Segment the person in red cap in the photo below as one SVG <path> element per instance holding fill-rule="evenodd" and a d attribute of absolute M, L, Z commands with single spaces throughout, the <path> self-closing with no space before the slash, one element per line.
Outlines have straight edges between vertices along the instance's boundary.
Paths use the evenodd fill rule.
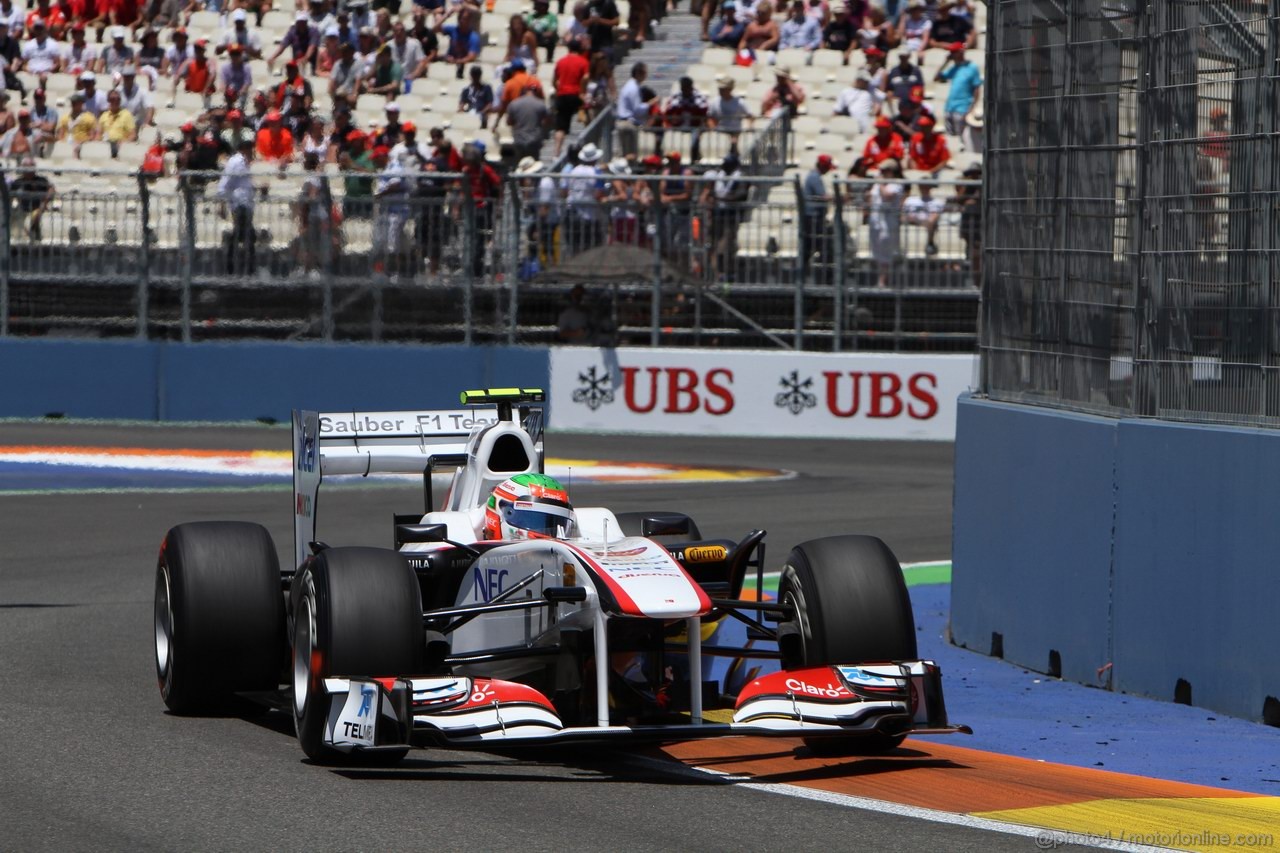
<path fill-rule="evenodd" d="M 238 109 L 229 109 L 226 115 L 226 125 L 221 132 L 221 147 L 223 151 L 235 152 L 239 150 L 240 141 L 247 139 L 256 141 L 256 135 L 252 129 L 246 127 L 243 112 Z"/>
<path fill-rule="evenodd" d="M 911 168 L 928 172 L 935 176 L 950 160 L 951 156 L 944 137 L 934 132 L 935 120 L 930 116 L 925 115 L 918 119 L 917 124 L 920 130 L 911 137 L 909 145 L 909 156 Z"/>
<path fill-rule="evenodd" d="M 344 146 L 338 151 L 337 160 L 339 167 L 344 174 L 344 188 L 343 213 L 344 219 L 370 219 L 372 214 L 373 181 L 372 176 L 376 171 L 373 159 L 367 148 L 367 136 L 358 130 L 353 128 L 347 135 Z"/>
<path fill-rule="evenodd" d="M 1209 115 L 1210 129 L 1205 135 L 1206 142 L 1197 147 L 1201 156 L 1217 159 L 1226 162 L 1230 157 L 1230 150 L 1228 140 L 1228 111 L 1224 108 L 1219 106 L 1212 108 Z"/>
<path fill-rule="evenodd" d="M 17 124 L 6 132 L 0 138 L 0 155 L 7 159 L 14 160 L 20 160 L 24 157 L 31 156 L 33 149 L 34 131 L 32 127 L 31 116 L 29 109 L 23 108 L 18 113 Z"/>
<path fill-rule="evenodd" d="M 257 154 L 262 160 L 279 164 L 282 168 L 292 159 L 294 152 L 294 140 L 290 131 L 284 126 L 281 114 L 276 110 L 271 110 L 266 115 L 265 126 L 258 131 L 256 142 Z"/>
<path fill-rule="evenodd" d="M 869 166 L 878 166 L 883 162 L 890 159 L 901 161 L 905 155 L 903 140 L 894 130 L 892 122 L 887 118 L 882 116 L 875 121 L 876 134 L 868 140 L 864 148 L 862 156 Z"/>
<path fill-rule="evenodd" d="M 827 219 L 827 209 L 832 197 L 823 178 L 837 166 L 831 155 L 823 154 L 817 157 L 814 168 L 806 174 L 801 184 L 801 193 L 803 204 L 803 227 L 801 231 L 801 262 L 802 276 L 807 277 L 813 265 L 815 254 L 820 258 L 819 263 L 825 263 L 830 255 L 829 243 L 830 231 Z"/>
<path fill-rule="evenodd" d="M 962 139 L 967 127 L 967 118 L 976 106 L 981 103 L 981 92 L 984 80 L 976 64 L 968 60 L 963 43 L 955 43 L 950 46 L 950 55 L 935 76 L 935 81 L 951 83 L 944 106 L 947 132 Z"/>
<path fill-rule="evenodd" d="M 182 63 L 174 77 L 173 91 L 176 95 L 180 83 L 185 91 L 202 94 L 207 108 L 211 97 L 215 90 L 215 70 L 206 55 L 208 41 L 202 38 L 196 40 L 193 46 L 193 56 Z"/>

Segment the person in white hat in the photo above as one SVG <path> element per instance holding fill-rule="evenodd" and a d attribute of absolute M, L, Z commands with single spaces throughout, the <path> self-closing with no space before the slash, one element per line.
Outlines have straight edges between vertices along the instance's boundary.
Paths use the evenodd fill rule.
<path fill-rule="evenodd" d="M 249 28 L 247 24 L 247 13 L 242 7 L 231 12 L 232 27 L 224 33 L 215 50 L 217 54 L 223 54 L 231 44 L 239 44 L 247 60 L 262 59 L 262 49 L 261 40 L 256 29 Z"/>
<path fill-rule="evenodd" d="M 597 164 L 604 154 L 594 143 L 588 143 L 579 150 L 577 157 L 578 164 L 571 169 L 565 178 L 566 190 L 566 214 L 563 226 L 568 251 L 572 256 L 600 244 L 603 237 L 603 219 L 600 204 L 606 195 L 606 190 L 599 179 Z"/>
<path fill-rule="evenodd" d="M 917 62 L 924 63 L 924 53 L 928 46 L 932 27 L 932 20 L 928 15 L 923 0 L 910 0 L 906 12 L 899 21 L 897 35 L 898 41 L 904 49 L 914 52 L 917 56 Z"/>
<path fill-rule="evenodd" d="M 321 31 L 311 25 L 309 15 L 303 11 L 296 12 L 294 25 L 285 33 L 276 50 L 267 60 L 268 70 L 272 69 L 274 63 L 286 49 L 291 50 L 293 59 L 302 67 L 312 68 L 321 39 Z"/>
<path fill-rule="evenodd" d="M 735 81 L 726 75 L 716 75 L 715 82 L 718 95 L 710 100 L 708 111 L 708 127 L 719 133 L 730 135 L 730 150 L 736 150 L 737 143 L 745 121 L 752 124 L 754 117 L 742 96 L 734 95 Z"/>
<path fill-rule="evenodd" d="M 84 71 L 79 77 L 77 87 L 84 96 L 84 104 L 85 110 L 92 114 L 96 118 L 108 108 L 108 104 L 106 94 L 98 89 L 96 83 L 96 75 L 90 71 Z"/>
<path fill-rule="evenodd" d="M 100 54 L 95 67 L 96 73 L 112 75 L 119 74 L 124 65 L 134 62 L 135 56 L 133 49 L 125 43 L 127 34 L 124 26 L 116 26 L 111 28 L 110 34 L 111 42 Z"/>
<path fill-rule="evenodd" d="M 855 78 L 852 85 L 840 92 L 833 108 L 833 115 L 851 117 L 857 122 L 859 134 L 870 130 L 876 108 L 879 102 L 871 88 L 871 77 L 864 72 L 859 72 Z"/>

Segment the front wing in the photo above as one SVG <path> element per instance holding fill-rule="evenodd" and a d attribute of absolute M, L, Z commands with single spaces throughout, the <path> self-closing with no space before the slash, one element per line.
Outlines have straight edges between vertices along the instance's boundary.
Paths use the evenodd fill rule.
<path fill-rule="evenodd" d="M 949 725 L 942 696 L 940 669 L 930 661 L 876 665 L 841 665 L 771 673 L 750 683 L 740 694 L 731 722 L 711 722 L 691 718 L 687 724 L 566 726 L 545 695 L 526 685 L 493 679 L 460 677 L 326 678 L 324 686 L 330 702 L 325 742 L 343 752 L 414 746 L 484 747 L 606 740 L 668 741 L 727 736 L 837 736 L 969 733 L 968 727 Z"/>

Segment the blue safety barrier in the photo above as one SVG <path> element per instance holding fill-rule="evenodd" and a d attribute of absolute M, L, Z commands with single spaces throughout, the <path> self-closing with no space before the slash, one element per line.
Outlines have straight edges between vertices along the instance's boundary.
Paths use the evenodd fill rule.
<path fill-rule="evenodd" d="M 1178 424 L 1144 419 L 1109 419 L 963 397 L 958 408 L 954 523 L 952 631 L 956 643 L 990 654 L 995 646 L 1009 662 L 1085 683 L 1197 705 L 1256 720 L 1275 707 L 1280 691 L 1280 660 L 1270 653 L 1280 639 L 1274 604 L 1280 599 L 1280 574 L 1271 562 L 1280 550 L 1280 527 L 1272 521 L 1280 496 L 1280 432 Z"/>
<path fill-rule="evenodd" d="M 118 418 L 165 421 L 237 421 L 267 418 L 287 422 L 292 408 L 374 410 L 458 407 L 457 389 L 517 384 L 527 387 L 548 387 L 549 365 L 546 348 L 271 343 L 199 344 L 0 338 L 0 417 L 41 417 L 55 413 L 78 418 Z"/>

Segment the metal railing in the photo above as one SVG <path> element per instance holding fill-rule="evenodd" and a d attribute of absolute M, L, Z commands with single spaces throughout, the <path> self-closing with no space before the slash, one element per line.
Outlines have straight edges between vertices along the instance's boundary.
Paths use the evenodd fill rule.
<path fill-rule="evenodd" d="M 1280 115 L 1280 8 L 1251 0 L 1185 0 L 1175 3 L 1111 0 L 1106 3 L 1004 0 L 990 3 L 987 105 L 983 337 L 983 387 L 991 397 L 1107 414 L 1280 427 L 1280 288 L 1277 284 Z"/>
<path fill-rule="evenodd" d="M 592 340 L 602 343 L 775 347 L 812 350 L 968 350 L 976 343 L 977 295 L 964 201 L 977 187 L 949 182 L 935 187 L 936 216 L 923 218 L 869 202 L 877 182 L 832 181 L 823 209 L 806 211 L 798 180 L 778 177 L 713 178 L 688 175 L 509 175 L 498 197 L 474 199 L 466 176 L 416 172 L 411 196 L 371 200 L 368 175 L 329 176 L 332 205 L 304 201 L 306 175 L 263 172 L 250 215 L 228 209 L 216 196 L 216 175 L 189 175 L 152 184 L 134 177 L 116 177 L 110 190 L 99 185 L 107 176 L 54 176 L 55 197 L 33 234 L 22 202 L 0 188 L 1 222 L 0 304 L 4 334 L 84 334 L 196 340 L 257 339 L 542 343 L 561 340 L 559 321 L 570 287 L 583 283 L 594 315 Z"/>

